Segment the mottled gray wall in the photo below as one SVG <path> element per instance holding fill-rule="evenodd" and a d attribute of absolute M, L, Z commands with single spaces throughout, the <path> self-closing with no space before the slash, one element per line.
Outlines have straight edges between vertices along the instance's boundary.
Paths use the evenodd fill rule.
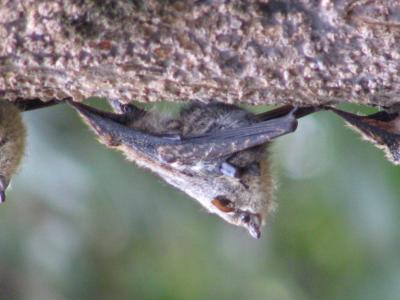
<path fill-rule="evenodd" d="M 400 6 L 398 1 L 273 0 L 269 1 L 142 1 L 58 0 L 50 1 L 2 0 L 0 10 L 0 95 L 7 99 L 38 97 L 44 98 L 72 96 L 77 100 L 92 96 L 144 101 L 186 101 L 190 99 L 208 100 L 213 98 L 225 102 L 269 103 L 296 102 L 308 103 L 347 102 L 387 104 L 397 102 L 400 88 L 400 52 L 399 48 Z"/>

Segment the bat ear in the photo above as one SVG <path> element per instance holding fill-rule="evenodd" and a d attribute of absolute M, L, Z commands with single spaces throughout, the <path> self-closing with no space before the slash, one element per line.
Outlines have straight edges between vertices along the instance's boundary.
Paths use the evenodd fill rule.
<path fill-rule="evenodd" d="M 216 208 L 223 212 L 227 213 L 232 212 L 235 210 L 233 202 L 224 196 L 216 196 L 211 202 Z"/>

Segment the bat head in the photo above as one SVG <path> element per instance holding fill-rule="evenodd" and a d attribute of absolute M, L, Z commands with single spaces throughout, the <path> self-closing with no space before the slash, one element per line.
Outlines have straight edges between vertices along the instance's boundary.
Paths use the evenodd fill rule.
<path fill-rule="evenodd" d="M 265 225 L 268 216 L 274 208 L 273 193 L 274 189 L 274 185 L 270 170 L 269 162 L 265 156 L 263 159 L 258 162 L 259 172 L 256 174 L 250 171 L 244 171 L 239 178 L 234 178 L 223 176 L 214 181 L 214 185 L 220 183 L 220 187 L 214 189 L 219 189 L 220 195 L 213 195 L 211 202 L 213 212 L 217 214 L 228 222 L 237 226 L 244 227 L 253 238 L 260 239 L 262 226 Z"/>
<path fill-rule="evenodd" d="M 217 215 L 229 223 L 246 229 L 253 238 L 260 238 L 263 225 L 265 225 L 267 218 L 275 207 L 273 199 L 274 185 L 273 179 L 271 175 L 269 162 L 265 156 L 259 163 L 259 173 L 257 174 L 251 171 L 245 171 L 237 178 L 222 175 L 198 174 L 194 176 L 187 176 L 181 172 L 177 173 L 173 170 L 164 170 L 161 175 L 167 182 L 181 190 L 196 200 L 210 212 Z"/>
<path fill-rule="evenodd" d="M 257 239 L 261 237 L 262 215 L 256 212 L 254 212 L 238 209 L 233 201 L 229 199 L 225 196 L 217 196 L 210 202 L 220 211 L 219 214 L 225 214 L 223 218 L 236 225 L 241 226 L 246 228 L 251 236 Z"/>

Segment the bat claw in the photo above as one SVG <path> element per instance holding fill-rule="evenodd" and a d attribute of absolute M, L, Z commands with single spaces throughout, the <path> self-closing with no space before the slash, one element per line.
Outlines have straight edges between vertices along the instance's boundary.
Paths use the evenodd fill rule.
<path fill-rule="evenodd" d="M 295 113 L 299 110 L 299 106 L 295 105 L 294 105 L 292 110 L 290 110 L 289 115 L 290 116 L 294 116 L 295 118 Z"/>
<path fill-rule="evenodd" d="M 110 100 L 109 102 L 114 112 L 123 115 L 127 118 L 128 121 L 133 121 L 146 113 L 145 111 L 132 104 L 126 104 L 122 103 L 118 100 Z"/>
<path fill-rule="evenodd" d="M 113 99 L 108 101 L 110 105 L 114 111 L 114 112 L 119 113 L 124 113 L 124 108 L 122 107 L 126 106 L 118 100 L 117 99 Z"/>
<path fill-rule="evenodd" d="M 0 174 L 0 204 L 5 202 L 6 200 L 5 191 L 8 185 L 7 181 L 4 176 L 1 176 Z"/>
<path fill-rule="evenodd" d="M 5 192 L 4 191 L 0 191 L 0 204 L 5 202 L 6 201 Z"/>

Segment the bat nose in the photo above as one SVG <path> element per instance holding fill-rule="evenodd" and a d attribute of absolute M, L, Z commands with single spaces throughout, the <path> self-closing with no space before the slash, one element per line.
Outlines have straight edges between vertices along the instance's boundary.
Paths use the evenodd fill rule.
<path fill-rule="evenodd" d="M 4 191 L 0 191 L 0 204 L 5 202 L 6 198 L 5 196 L 5 192 Z"/>
<path fill-rule="evenodd" d="M 259 226 L 255 224 L 253 224 L 249 226 L 248 231 L 249 233 L 253 238 L 258 239 L 261 237 L 261 231 Z"/>

